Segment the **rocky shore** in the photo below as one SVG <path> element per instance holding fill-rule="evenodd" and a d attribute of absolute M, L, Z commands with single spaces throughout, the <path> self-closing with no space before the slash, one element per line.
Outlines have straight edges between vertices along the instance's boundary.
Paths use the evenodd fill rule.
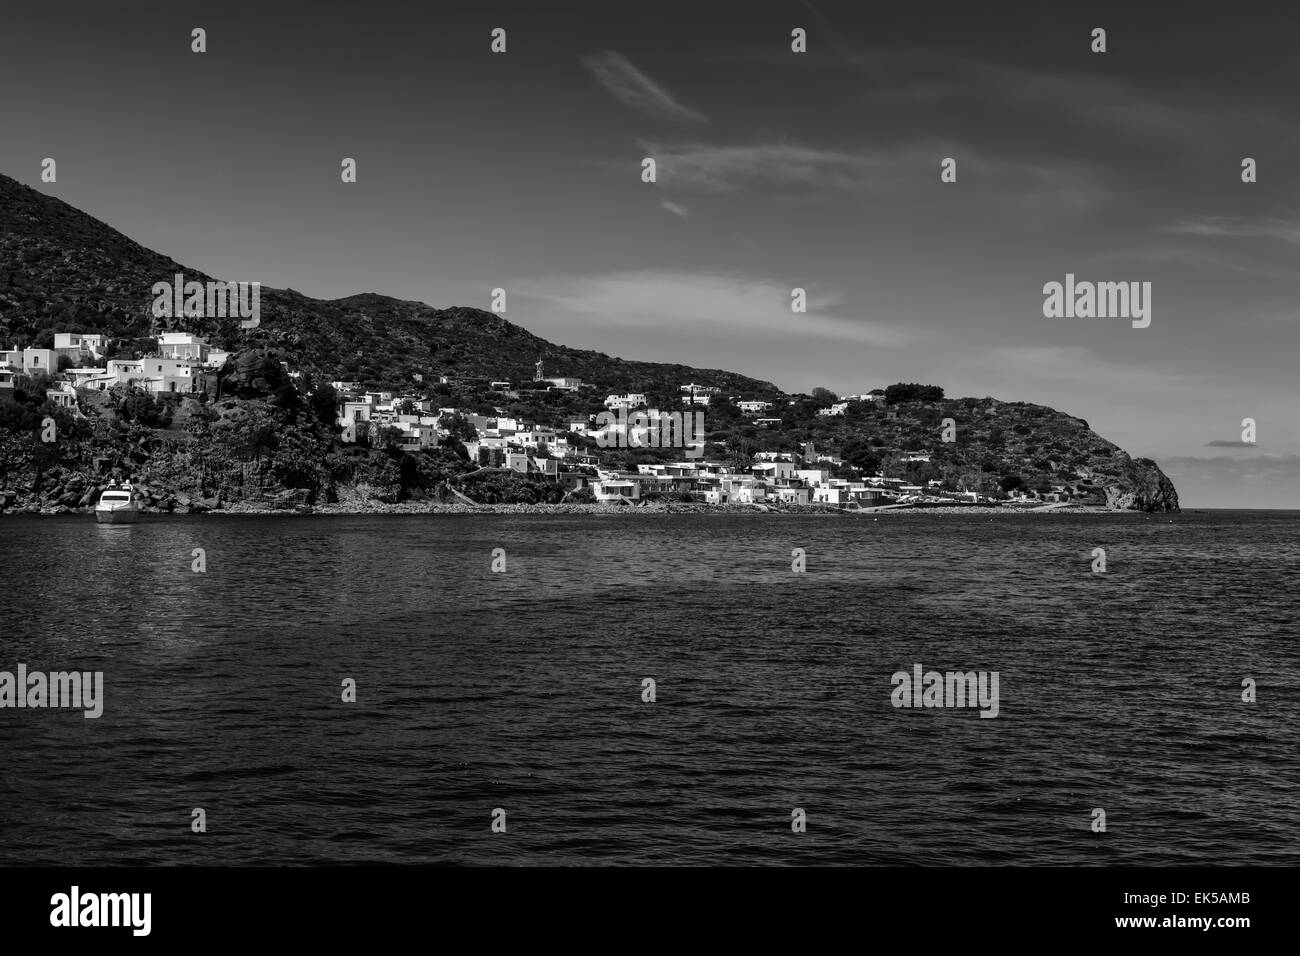
<path fill-rule="evenodd" d="M 271 515 L 415 515 L 438 514 L 461 515 L 570 515 L 624 517 L 652 514 L 763 514 L 778 516 L 831 516 L 854 518 L 930 515 L 1039 515 L 1122 514 L 1130 511 L 1069 504 L 1044 507 L 1017 505 L 916 505 L 848 510 L 826 505 L 757 505 L 735 504 L 715 505 L 687 502 L 646 502 L 638 505 L 608 504 L 452 504 L 421 501 L 386 503 L 377 501 L 314 505 L 289 499 L 260 502 L 237 502 L 226 506 L 217 499 L 185 500 L 161 507 L 146 496 L 145 514 Z M 5 492 L 0 491 L 0 514 L 39 515 L 93 514 L 93 500 L 69 504 L 4 508 Z"/>

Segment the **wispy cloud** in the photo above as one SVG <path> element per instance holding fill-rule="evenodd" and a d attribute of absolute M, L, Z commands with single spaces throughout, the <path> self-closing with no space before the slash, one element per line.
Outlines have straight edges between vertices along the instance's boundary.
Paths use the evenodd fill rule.
<path fill-rule="evenodd" d="M 641 139 L 637 146 L 656 161 L 657 183 L 664 190 L 718 194 L 756 193 L 778 200 L 803 200 L 818 194 L 841 203 L 846 195 L 890 201 L 910 193 L 927 200 L 933 194 L 943 157 L 957 158 L 961 182 L 972 184 L 975 191 L 962 194 L 965 202 L 990 204 L 1000 217 L 1059 224 L 1061 218 L 1088 215 L 1105 206 L 1113 195 L 1103 178 L 1085 164 L 1066 161 L 1039 163 L 993 153 L 954 141 L 929 138 L 880 147 L 864 144 L 838 148 L 777 142 L 738 144 L 712 144 L 697 140 L 674 143 Z M 625 157 L 605 163 L 622 171 L 626 164 Z"/>
<path fill-rule="evenodd" d="M 791 312 L 791 288 L 749 276 L 657 271 L 633 271 L 590 277 L 554 276 L 511 282 L 512 295 L 540 300 L 573 317 L 589 317 L 602 325 L 650 329 L 672 336 L 700 336 L 716 342 L 718 336 L 772 337 L 784 342 L 815 337 L 893 348 L 912 343 L 915 335 L 883 322 L 831 314 L 831 309 L 842 310 L 844 297 L 840 291 L 808 288 L 807 313 Z"/>
<path fill-rule="evenodd" d="M 652 117 L 680 122 L 702 124 L 710 122 L 707 116 L 678 102 L 665 88 L 631 63 L 626 57 L 614 51 L 605 51 L 598 54 L 582 57 L 581 61 L 592 73 L 600 84 L 617 100 L 624 105 Z"/>
<path fill-rule="evenodd" d="M 996 104 L 999 112 L 1018 118 L 1024 134 L 1015 138 L 1018 146 L 1035 142 L 1047 153 L 1077 155 L 1078 137 L 1043 136 L 1044 129 L 1089 127 L 1108 130 L 1151 144 L 1163 143 L 1175 148 L 1202 144 L 1211 129 L 1219 137 L 1230 131 L 1254 130 L 1255 136 L 1280 137 L 1294 144 L 1298 132 L 1290 115 L 1272 115 L 1262 110 L 1243 110 L 1240 102 L 1227 97 L 1200 96 L 1184 97 L 1109 71 L 1028 68 L 1007 61 L 920 47 L 881 49 L 861 45 L 850 51 L 840 44 L 836 56 L 801 62 L 797 65 L 851 71 L 865 81 L 860 93 L 881 108 L 896 107 L 914 112 L 917 106 L 971 108 L 973 116 L 982 116 L 986 104 Z M 775 64 L 791 66 L 791 57 L 764 53 Z M 1009 131 L 999 127 L 999 136 Z"/>
<path fill-rule="evenodd" d="M 721 146 L 696 142 L 673 145 L 641 140 L 640 145 L 656 162 L 658 182 L 661 186 L 712 192 L 731 192 L 759 182 L 817 186 L 845 189 L 859 188 L 866 183 L 869 174 L 878 164 L 876 158 L 848 152 L 787 144 L 764 144 Z"/>
<path fill-rule="evenodd" d="M 689 214 L 688 207 L 668 200 L 664 200 L 660 204 L 663 209 L 680 217 L 687 218 Z"/>
<path fill-rule="evenodd" d="M 1209 237 L 1270 239 L 1293 245 L 1300 245 L 1300 221 L 1275 218 L 1251 219 L 1224 217 L 1201 217 L 1196 219 L 1178 222 L 1166 228 L 1166 232 L 1173 234 Z"/>

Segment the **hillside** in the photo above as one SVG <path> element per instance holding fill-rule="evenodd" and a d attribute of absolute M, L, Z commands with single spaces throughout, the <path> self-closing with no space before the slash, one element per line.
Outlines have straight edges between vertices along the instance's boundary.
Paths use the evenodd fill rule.
<path fill-rule="evenodd" d="M 54 332 L 92 328 L 126 341 L 162 331 L 192 331 L 225 349 L 280 349 L 292 357 L 295 367 L 321 377 L 357 380 L 376 387 L 410 385 L 412 373 L 468 381 L 529 380 L 540 357 L 548 375 L 577 377 L 610 391 L 653 391 L 685 381 L 701 381 L 754 394 L 777 394 L 775 385 L 723 370 L 631 361 L 550 343 L 491 312 L 461 307 L 441 309 L 375 294 L 362 294 L 335 300 L 316 300 L 292 290 L 262 289 L 260 327 L 242 331 L 235 319 L 178 318 L 153 320 L 151 286 L 182 271 L 187 279 L 240 281 L 240 276 L 213 277 L 140 246 L 107 225 L 57 199 L 0 174 L 0 344 L 33 344 Z"/>
<path fill-rule="evenodd" d="M 0 401 L 0 509 L 80 506 L 108 468 L 118 468 L 156 484 L 161 508 L 270 499 L 304 503 L 367 495 L 394 501 L 430 494 L 476 469 L 446 449 L 409 455 L 341 445 L 325 389 L 313 400 L 312 387 L 338 379 L 422 395 L 440 405 L 488 415 L 500 413 L 554 427 L 601 410 L 608 392 L 642 392 L 663 408 L 678 407 L 681 383 L 715 385 L 722 393 L 706 411 L 707 455 L 741 464 L 760 451 L 799 452 L 807 443 L 842 460 L 843 476 L 874 473 L 990 493 L 1067 489 L 1075 501 L 1155 512 L 1178 510 L 1177 492 L 1153 461 L 1133 458 L 1091 431 L 1086 422 L 1045 407 L 985 398 L 850 402 L 841 416 L 818 415 L 835 395 L 786 395 L 773 384 L 723 370 L 631 361 L 551 343 L 488 311 L 458 307 L 441 309 L 371 293 L 321 301 L 290 290 L 262 289 L 260 327 L 243 331 L 237 319 L 153 318 L 151 286 L 178 273 L 203 282 L 211 277 L 144 248 L 95 218 L 0 175 L 0 346 L 50 346 L 56 331 L 102 332 L 111 337 L 109 355 L 131 357 L 149 351 L 152 336 L 171 330 L 192 331 L 238 355 L 219 373 L 212 373 L 201 395 L 148 402 L 111 395 L 82 396 L 84 419 L 60 413 L 61 442 L 45 448 L 35 438 L 45 392 L 32 386 Z M 592 386 L 574 394 L 530 390 L 535 363 L 540 357 L 548 376 L 575 377 Z M 615 450 L 602 454 L 605 464 L 622 467 L 679 455 L 675 451 Z M 761 427 L 734 405 L 738 399 L 770 401 L 776 425 Z M 553 489 L 521 485 L 492 492 L 541 500 Z M 956 422 L 956 441 L 940 440 L 942 422 Z M 493 380 L 510 381 L 516 396 L 488 389 Z M 293 383 L 282 373 L 281 360 L 302 377 Z M 930 461 L 905 460 L 923 450 Z"/>

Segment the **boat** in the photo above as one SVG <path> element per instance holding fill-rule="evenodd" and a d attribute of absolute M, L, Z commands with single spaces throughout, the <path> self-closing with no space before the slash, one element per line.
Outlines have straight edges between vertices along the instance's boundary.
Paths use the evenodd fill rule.
<path fill-rule="evenodd" d="M 128 482 L 110 483 L 103 491 L 95 506 L 95 515 L 98 523 L 128 523 L 135 522 L 140 513 L 140 504 L 139 497 Z"/>

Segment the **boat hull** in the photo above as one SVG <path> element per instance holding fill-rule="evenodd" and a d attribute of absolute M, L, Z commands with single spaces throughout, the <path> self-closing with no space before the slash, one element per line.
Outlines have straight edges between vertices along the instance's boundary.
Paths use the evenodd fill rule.
<path fill-rule="evenodd" d="M 110 509 L 96 510 L 95 515 L 97 523 L 119 524 L 134 523 L 137 519 L 140 512 L 133 508 L 120 508 L 116 509 Z"/>

